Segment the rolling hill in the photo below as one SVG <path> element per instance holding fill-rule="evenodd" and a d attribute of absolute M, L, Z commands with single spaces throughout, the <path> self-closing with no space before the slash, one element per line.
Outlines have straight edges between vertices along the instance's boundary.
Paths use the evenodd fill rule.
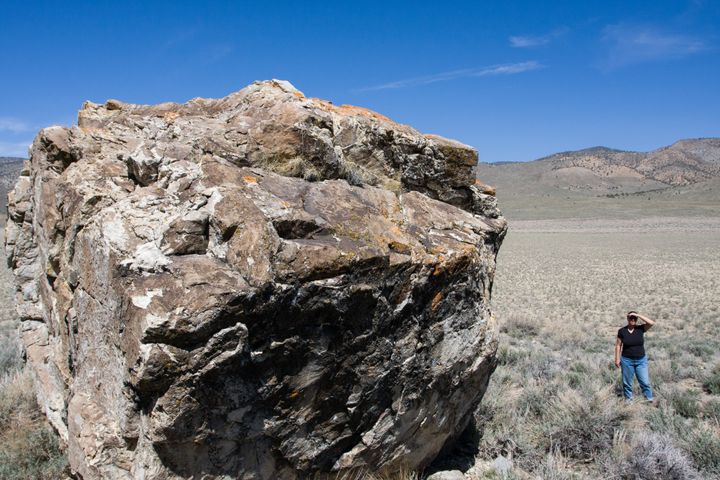
<path fill-rule="evenodd" d="M 628 218 L 647 216 L 720 216 L 720 138 L 681 140 L 669 146 L 648 152 L 630 152 L 601 147 L 559 153 L 530 162 L 514 162 L 497 165 L 482 163 L 477 166 L 477 176 L 482 182 L 496 187 L 500 207 L 510 219 L 614 217 Z"/>

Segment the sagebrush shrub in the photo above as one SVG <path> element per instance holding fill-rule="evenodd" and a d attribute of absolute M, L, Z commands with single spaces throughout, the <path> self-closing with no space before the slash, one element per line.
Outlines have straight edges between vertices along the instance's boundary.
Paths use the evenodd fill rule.
<path fill-rule="evenodd" d="M 711 429 L 701 424 L 689 430 L 683 437 L 683 447 L 692 457 L 695 463 L 700 470 L 715 475 L 720 475 L 720 435 L 717 429 Z"/>
<path fill-rule="evenodd" d="M 516 338 L 529 337 L 537 336 L 540 332 L 542 324 L 536 317 L 525 314 L 512 314 L 505 318 L 500 327 L 500 331 Z"/>
<path fill-rule="evenodd" d="M 702 409 L 704 417 L 710 421 L 715 422 L 716 426 L 720 427 L 720 400 L 712 399 L 705 403 Z"/>
<path fill-rule="evenodd" d="M 567 457 L 582 460 L 592 460 L 605 451 L 612 445 L 614 434 L 628 415 L 626 409 L 616 401 L 610 391 L 610 387 L 582 393 L 572 390 L 559 393 L 549 408 L 547 422 L 544 426 L 548 450 L 556 449 Z"/>
<path fill-rule="evenodd" d="M 668 396 L 668 400 L 673 409 L 680 415 L 686 418 L 695 418 L 700 414 L 701 410 L 699 399 L 699 392 L 695 390 L 683 390 L 675 389 L 670 392 Z"/>
<path fill-rule="evenodd" d="M 676 446 L 669 435 L 645 431 L 640 431 L 633 434 L 630 449 L 625 451 L 621 450 L 611 457 L 605 460 L 606 469 L 612 477 L 631 480 L 697 480 L 701 479 L 690 458 Z"/>
<path fill-rule="evenodd" d="M 720 365 L 717 365 L 710 374 L 706 376 L 703 382 L 703 386 L 707 392 L 716 395 L 720 395 Z"/>

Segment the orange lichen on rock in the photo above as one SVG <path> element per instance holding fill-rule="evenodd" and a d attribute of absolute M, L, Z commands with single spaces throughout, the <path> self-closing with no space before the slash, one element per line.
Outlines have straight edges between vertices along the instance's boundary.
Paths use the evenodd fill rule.
<path fill-rule="evenodd" d="M 444 255 L 438 255 L 435 260 L 434 268 L 432 274 L 433 276 L 437 276 L 441 274 L 444 270 L 443 264 L 445 263 L 446 259 Z"/>
<path fill-rule="evenodd" d="M 479 179 L 476 178 L 474 182 L 475 186 L 476 186 L 480 189 L 482 193 L 487 195 L 496 196 L 496 188 L 492 186 L 486 184 Z"/>
<path fill-rule="evenodd" d="M 169 122 L 173 122 L 174 120 L 180 116 L 180 114 L 176 111 L 169 111 L 165 113 L 164 112 L 163 117 L 164 119 Z"/>
<path fill-rule="evenodd" d="M 439 305 L 443 298 L 443 296 L 442 292 L 438 291 L 433 297 L 431 303 L 431 309 L 433 312 L 436 311 Z"/>
<path fill-rule="evenodd" d="M 391 250 L 397 253 L 404 254 L 410 254 L 411 252 L 411 247 L 407 244 L 401 242 L 395 241 L 391 241 L 388 245 Z"/>
<path fill-rule="evenodd" d="M 310 99 L 316 104 L 325 110 L 343 115 L 359 116 L 369 118 L 390 124 L 394 127 L 404 130 L 413 130 L 408 126 L 397 122 L 384 115 L 369 109 L 348 104 L 344 104 L 339 106 L 335 105 L 328 101 L 317 98 Z"/>
<path fill-rule="evenodd" d="M 441 245 L 434 245 L 430 248 L 429 252 L 436 255 L 439 254 L 446 253 L 447 249 Z"/>

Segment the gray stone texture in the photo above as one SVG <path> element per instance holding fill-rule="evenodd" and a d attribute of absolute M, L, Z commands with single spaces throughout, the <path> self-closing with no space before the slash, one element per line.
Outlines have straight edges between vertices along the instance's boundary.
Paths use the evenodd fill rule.
<path fill-rule="evenodd" d="M 47 127 L 35 137 L 30 158 L 8 200 L 5 253 L 15 278 L 22 336 L 44 411 L 67 445 L 71 469 L 84 479 L 164 479 L 187 478 L 295 479 L 352 470 L 387 471 L 425 466 L 463 429 L 484 392 L 495 363 L 496 331 L 489 305 L 496 255 L 507 227 L 491 193 L 473 181 L 476 151 L 460 143 L 420 133 L 368 110 L 307 98 L 286 81 L 260 81 L 222 99 L 194 99 L 185 104 L 133 105 L 111 100 L 102 105 L 87 102 L 79 113 L 78 127 Z"/>

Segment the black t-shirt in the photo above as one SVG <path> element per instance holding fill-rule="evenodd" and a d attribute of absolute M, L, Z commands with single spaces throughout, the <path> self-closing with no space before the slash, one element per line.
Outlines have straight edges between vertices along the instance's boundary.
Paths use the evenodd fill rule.
<path fill-rule="evenodd" d="M 644 340 L 645 324 L 634 327 L 633 333 L 630 333 L 627 326 L 618 330 L 617 336 L 621 341 L 623 345 L 622 352 L 622 356 L 633 359 L 637 359 L 641 358 L 645 355 L 644 344 Z"/>

